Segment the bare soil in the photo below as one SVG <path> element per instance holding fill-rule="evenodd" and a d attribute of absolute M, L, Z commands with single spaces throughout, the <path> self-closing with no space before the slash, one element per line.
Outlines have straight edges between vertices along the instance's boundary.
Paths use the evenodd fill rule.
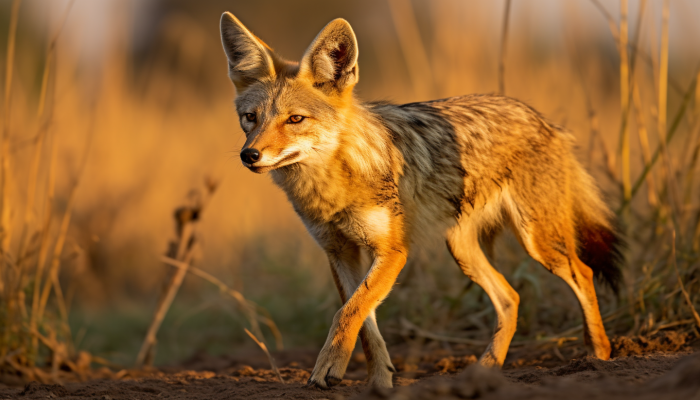
<path fill-rule="evenodd" d="M 439 344 L 419 346 L 400 345 L 390 349 L 397 372 L 394 379 L 394 390 L 371 389 L 365 385 L 366 374 L 364 357 L 360 352 L 353 356 L 344 380 L 331 390 L 310 389 L 304 386 L 313 366 L 317 352 L 313 350 L 278 351 L 274 355 L 285 383 L 280 383 L 261 352 L 252 350 L 228 357 L 195 356 L 178 367 L 113 372 L 98 370 L 81 378 L 90 380 L 53 384 L 34 382 L 17 386 L 18 381 L 6 376 L 0 378 L 0 398 L 42 399 L 51 398 L 80 399 L 244 399 L 248 400 L 277 398 L 300 399 L 453 399 L 473 398 L 494 399 L 659 399 L 700 399 L 700 342 L 687 335 L 671 332 L 648 338 L 617 338 L 613 340 L 613 358 L 607 362 L 587 357 L 581 342 L 536 343 L 512 347 L 502 371 L 481 368 L 475 364 L 478 349 L 460 346 L 434 348 Z M 110 379 L 90 379 L 101 374 Z"/>

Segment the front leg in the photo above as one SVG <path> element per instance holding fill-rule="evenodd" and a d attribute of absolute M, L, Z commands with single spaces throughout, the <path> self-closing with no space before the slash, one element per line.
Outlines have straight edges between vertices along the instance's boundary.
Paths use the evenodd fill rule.
<path fill-rule="evenodd" d="M 332 236 L 335 240 L 330 241 L 324 246 L 329 259 L 332 274 L 343 304 L 347 302 L 362 281 L 364 273 L 361 261 L 360 247 L 354 242 L 349 240 L 343 236 L 337 234 Z M 388 388 L 392 388 L 392 375 L 396 372 L 393 366 L 387 349 L 376 322 L 375 311 L 372 310 L 361 328 L 359 335 L 367 362 L 369 385 Z"/>
<path fill-rule="evenodd" d="M 375 252 L 375 259 L 366 276 L 348 300 L 335 315 L 327 340 L 319 355 L 314 369 L 308 382 L 308 386 L 314 386 L 326 389 L 340 383 L 347 367 L 359 332 L 365 322 L 373 313 L 375 309 L 389 293 L 406 261 L 407 250 L 403 244 L 394 243 L 382 247 Z"/>

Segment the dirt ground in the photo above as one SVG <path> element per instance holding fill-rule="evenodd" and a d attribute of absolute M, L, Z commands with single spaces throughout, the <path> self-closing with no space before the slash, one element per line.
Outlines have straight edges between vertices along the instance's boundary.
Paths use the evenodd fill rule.
<path fill-rule="evenodd" d="M 343 382 L 330 390 L 309 389 L 304 387 L 316 358 L 316 351 L 300 350 L 279 352 L 274 355 L 285 383 L 280 383 L 261 352 L 253 350 L 229 357 L 194 356 L 180 366 L 147 370 L 125 370 L 105 375 L 113 378 L 55 384 L 29 383 L 21 386 L 5 375 L 0 384 L 0 399 L 14 398 L 35 399 L 55 398 L 70 399 L 257 399 L 283 398 L 290 399 L 451 399 L 473 398 L 494 399 L 658 399 L 700 399 L 700 341 L 687 335 L 671 332 L 651 338 L 617 338 L 613 340 L 613 360 L 603 361 L 586 357 L 581 342 L 539 343 L 513 346 L 502 371 L 482 369 L 475 364 L 478 349 L 463 346 L 431 345 L 417 346 L 401 345 L 390 349 L 397 372 L 392 391 L 365 387 L 366 375 L 364 357 L 361 352 L 354 355 Z"/>

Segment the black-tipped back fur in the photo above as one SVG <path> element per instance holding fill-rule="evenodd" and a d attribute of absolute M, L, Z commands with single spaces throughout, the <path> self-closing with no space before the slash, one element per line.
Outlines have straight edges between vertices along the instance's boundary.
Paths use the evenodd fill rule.
<path fill-rule="evenodd" d="M 625 247 L 625 242 L 617 229 L 612 229 L 596 223 L 577 223 L 578 255 L 582 262 L 589 266 L 594 272 L 597 279 L 601 282 L 607 283 L 616 295 L 618 294 L 622 276 L 621 267 L 624 261 L 623 251 Z"/>

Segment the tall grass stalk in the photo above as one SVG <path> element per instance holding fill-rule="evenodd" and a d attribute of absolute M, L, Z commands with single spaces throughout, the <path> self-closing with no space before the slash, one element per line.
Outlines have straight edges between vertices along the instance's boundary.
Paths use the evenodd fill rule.
<path fill-rule="evenodd" d="M 620 0 L 620 10 L 621 14 L 620 23 L 620 38 L 619 42 L 620 64 L 620 90 L 622 127 L 619 147 L 622 167 L 621 178 L 622 176 L 623 196 L 624 201 L 628 201 L 631 195 L 630 145 L 628 120 L 630 92 L 629 88 L 630 84 L 630 80 L 628 50 L 628 21 L 627 17 L 628 13 L 628 4 L 627 0 Z"/>
<path fill-rule="evenodd" d="M 658 146 L 653 154 L 649 163 L 645 165 L 640 175 L 637 179 L 632 187 L 630 200 L 623 203 L 617 211 L 619 213 L 623 212 L 629 205 L 631 200 L 633 199 L 653 167 L 656 163 L 662 151 L 662 146 L 667 146 L 675 135 L 685 115 L 698 81 L 698 76 L 691 81 L 691 82 L 686 90 L 676 115 L 667 132 L 660 135 L 665 139 Z"/>
<path fill-rule="evenodd" d="M 74 2 L 71 0 L 68 4 L 60 21 L 58 28 L 49 41 L 42 79 L 37 116 L 40 121 L 40 129 L 35 138 L 34 151 L 28 183 L 25 218 L 23 231 L 28 233 L 35 221 L 35 195 L 38 182 L 40 160 L 43 149 L 43 144 L 49 132 L 53 116 L 53 99 L 49 99 L 49 92 L 52 97 L 55 93 L 55 66 L 57 42 L 59 38 Z M 34 278 L 29 326 L 30 333 L 37 331 L 37 323 L 41 318 L 45 306 L 41 308 L 40 301 L 41 283 L 49 245 L 55 187 L 56 169 L 55 163 L 56 159 L 57 143 L 54 137 L 52 141 L 49 161 L 47 165 L 48 171 L 48 177 L 45 204 L 44 220 L 40 228 L 40 246 Z M 32 335 L 30 364 L 33 364 L 33 356 L 38 353 L 38 345 L 39 339 L 37 335 Z M 19 252 L 21 258 L 26 245 L 25 240 L 26 236 L 22 235 Z M 61 309 L 65 319 L 65 305 L 61 302 Z M 47 102 L 51 102 L 50 107 L 46 106 Z"/>
<path fill-rule="evenodd" d="M 511 0 L 506 0 L 505 2 L 501 38 L 499 58 L 498 76 L 499 94 L 504 95 L 505 93 L 505 61 L 507 48 L 508 32 L 510 14 L 511 4 Z"/>
<path fill-rule="evenodd" d="M 70 224 L 72 209 L 81 175 L 85 168 L 95 125 L 90 126 L 79 168 L 57 233 L 52 232 L 52 227 L 57 170 L 56 165 L 58 140 L 50 135 L 54 105 L 53 97 L 55 89 L 56 44 L 73 3 L 69 2 L 61 19 L 58 28 L 49 38 L 42 75 L 36 117 L 38 121 L 38 131 L 31 141 L 33 147 L 29 165 L 26 198 L 14 207 L 9 201 L 16 197 L 8 178 L 11 155 L 8 144 L 13 136 L 10 127 L 12 74 L 18 15 L 20 1 L 15 0 L 11 17 L 7 62 L 5 94 L 4 100 L 5 118 L 2 137 L 3 143 L 3 213 L 8 214 L 12 210 L 22 210 L 21 234 L 18 240 L 17 252 L 12 253 L 9 216 L 2 221 L 2 281 L 6 284 L 0 294 L 2 327 L 0 370 L 9 367 L 29 379 L 40 379 L 44 381 L 56 381 L 61 365 L 77 365 L 69 359 L 75 355 L 71 345 L 71 335 L 68 326 L 68 313 L 59 279 L 61 260 Z M 43 204 L 44 208 L 43 219 L 37 225 L 35 207 L 40 175 L 46 176 Z M 40 356 L 40 344 L 44 345 L 50 354 L 51 373 L 47 375 L 34 367 Z M 47 163 L 42 163 L 42 156 L 47 138 L 50 142 L 49 159 Z M 45 274 L 51 242 L 54 246 L 50 269 Z M 60 317 L 46 316 L 47 307 L 57 308 Z M 32 306 L 27 311 L 27 302 Z"/>
<path fill-rule="evenodd" d="M 644 117 L 644 112 L 642 108 L 641 99 L 639 92 L 639 88 L 636 85 L 633 89 L 633 101 L 639 139 L 642 152 L 642 159 L 645 165 L 649 165 L 651 162 L 651 153 L 647 129 L 647 123 Z M 646 178 L 647 188 L 647 196 L 649 203 L 653 208 L 658 207 L 659 204 L 656 192 L 656 187 L 653 175 L 649 173 Z"/>
<path fill-rule="evenodd" d="M 0 267 L 4 271 L 10 258 L 8 253 L 11 239 L 11 207 L 10 203 L 11 193 L 11 185 L 10 181 L 11 169 L 9 146 L 10 140 L 11 102 L 12 86 L 17 26 L 21 0 L 13 0 L 9 28 L 5 72 L 4 107 L 2 133 L 0 137 Z M 16 290 L 12 285 L 8 271 L 7 275 L 0 280 L 0 295 L 7 295 L 6 312 L 8 319 L 14 319 L 18 304 L 15 299 L 8 295 Z M 3 336 L 2 344 L 0 346 L 0 358 L 4 358 L 7 353 L 11 331 L 6 326 Z"/>
<path fill-rule="evenodd" d="M 670 7 L 670 0 L 664 0 L 663 4 L 662 13 L 661 47 L 659 55 L 658 107 L 658 130 L 663 166 L 666 173 L 667 185 L 668 202 L 674 225 L 674 229 L 680 229 L 679 225 L 678 216 L 675 180 L 673 176 L 671 162 L 668 153 L 666 138 L 667 121 L 668 83 L 668 64 L 669 40 L 668 36 Z"/>
<path fill-rule="evenodd" d="M 426 100 L 434 95 L 434 77 L 424 42 L 421 36 L 416 17 L 411 1 L 401 0 L 388 0 L 394 25 L 399 39 L 399 43 L 417 96 Z"/>
<path fill-rule="evenodd" d="M 3 125 L 0 140 L 0 186 L 0 256 L 3 263 L 6 253 L 8 252 L 11 238 L 11 208 L 9 203 L 11 195 L 11 186 L 10 182 L 11 168 L 9 148 L 10 140 L 11 114 L 11 101 L 14 65 L 16 38 L 21 0 L 13 0 L 10 16 L 5 72 Z"/>

